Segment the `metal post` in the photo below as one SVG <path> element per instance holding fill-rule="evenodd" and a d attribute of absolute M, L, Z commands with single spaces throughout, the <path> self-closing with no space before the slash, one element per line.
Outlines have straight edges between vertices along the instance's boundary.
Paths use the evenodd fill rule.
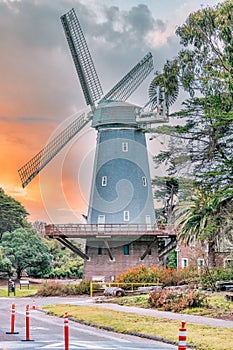
<path fill-rule="evenodd" d="M 175 250 L 177 254 L 177 271 L 179 268 L 179 255 L 180 249 L 178 245 Z"/>
<path fill-rule="evenodd" d="M 26 305 L 26 338 L 23 340 L 21 341 L 34 341 L 30 339 L 30 320 L 29 309 L 29 305 Z"/>
<path fill-rule="evenodd" d="M 20 332 L 15 332 L 15 304 L 12 304 L 11 315 L 11 330 L 10 332 L 6 332 L 6 334 L 17 334 Z"/>
<path fill-rule="evenodd" d="M 68 317 L 68 313 L 66 312 L 64 316 L 64 342 L 65 348 L 63 349 L 68 350 L 69 350 L 69 332 Z"/>
<path fill-rule="evenodd" d="M 180 327 L 179 330 L 179 335 L 178 350 L 184 350 L 188 349 L 186 347 L 186 330 L 185 326 L 186 322 L 184 321 L 182 321 L 181 329 Z"/>
<path fill-rule="evenodd" d="M 34 310 L 36 310 L 35 300 L 33 299 L 32 305 L 31 309 Z"/>
<path fill-rule="evenodd" d="M 29 305 L 26 305 L 26 341 L 29 341 L 30 339 L 30 322 L 29 309 Z"/>

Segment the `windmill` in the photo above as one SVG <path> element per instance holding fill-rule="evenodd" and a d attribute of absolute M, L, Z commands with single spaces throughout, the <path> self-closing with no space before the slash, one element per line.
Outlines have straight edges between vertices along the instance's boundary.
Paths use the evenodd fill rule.
<path fill-rule="evenodd" d="M 167 108 L 164 90 L 158 86 L 154 87 L 155 93 L 151 94 L 149 102 L 143 107 L 136 106 L 126 101 L 153 69 L 153 62 L 151 52 L 144 56 L 107 94 L 103 95 L 102 88 L 78 19 L 74 10 L 72 9 L 60 18 L 62 23 L 82 89 L 86 103 L 90 108 L 90 113 L 82 114 L 50 142 L 34 157 L 18 171 L 24 187 L 51 161 L 56 154 L 90 122 L 92 127 L 97 130 L 97 142 L 92 181 L 91 191 L 86 224 L 60 225 L 47 225 L 46 230 L 48 236 L 54 237 L 81 256 L 85 260 L 84 269 L 84 278 L 90 278 L 94 274 L 103 275 L 107 278 L 117 275 L 128 267 L 134 266 L 143 262 L 149 264 L 158 262 L 158 258 L 156 242 L 159 234 L 165 234 L 156 225 L 145 135 L 144 130 L 151 123 L 167 121 Z M 70 237 L 86 238 L 86 252 L 84 253 L 69 241 Z M 156 254 L 151 254 L 153 246 Z M 112 262 L 111 268 L 108 261 Z"/>

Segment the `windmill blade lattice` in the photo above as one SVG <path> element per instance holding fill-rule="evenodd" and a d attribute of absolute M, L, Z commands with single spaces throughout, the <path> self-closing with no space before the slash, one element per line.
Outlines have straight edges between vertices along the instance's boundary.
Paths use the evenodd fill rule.
<path fill-rule="evenodd" d="M 148 75 L 153 69 L 153 61 L 152 54 L 149 52 L 142 60 L 131 69 L 129 73 L 124 76 L 110 91 L 102 98 L 100 102 L 103 101 L 109 100 L 116 101 L 126 101 L 129 96 L 139 87 L 142 82 Z"/>
<path fill-rule="evenodd" d="M 25 187 L 50 161 L 85 125 L 90 121 L 92 117 L 91 115 L 87 115 L 83 113 L 70 124 L 60 133 L 45 147 L 21 168 L 18 170 L 22 183 L 22 187 Z"/>
<path fill-rule="evenodd" d="M 71 9 L 70 11 L 61 17 L 61 19 L 66 36 L 78 75 L 87 105 L 94 107 L 94 102 L 100 99 L 103 94 L 101 85 L 95 69 L 94 64 L 92 59 L 84 36 L 79 22 L 74 9 Z"/>
<path fill-rule="evenodd" d="M 100 99 L 103 94 L 102 89 L 89 51 L 80 24 L 73 8 L 71 10 L 62 16 L 61 19 L 66 36 L 83 91 L 87 105 L 90 105 L 93 111 L 96 109 L 95 102 Z M 84 113 L 74 121 L 63 131 L 57 136 L 44 148 L 38 153 L 18 171 L 22 182 L 22 186 L 25 187 L 52 159 L 93 117 L 93 113 L 90 113 L 87 118 Z M 153 61 L 151 53 L 149 53 L 131 69 L 129 73 L 124 76 L 104 97 L 101 101 L 117 101 L 115 100 L 125 101 L 137 88 L 153 69 Z"/>

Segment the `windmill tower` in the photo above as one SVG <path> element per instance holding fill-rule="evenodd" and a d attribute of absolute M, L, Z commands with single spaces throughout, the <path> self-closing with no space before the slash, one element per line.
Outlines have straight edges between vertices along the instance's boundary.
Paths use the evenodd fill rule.
<path fill-rule="evenodd" d="M 158 264 L 157 236 L 162 235 L 174 235 L 174 233 L 166 233 L 157 228 L 155 217 L 146 143 L 144 128 L 150 123 L 167 121 L 167 109 L 164 91 L 158 86 L 155 93 L 144 108 L 131 104 L 126 101 L 153 69 L 152 56 L 150 52 L 124 76 L 108 93 L 103 96 L 102 88 L 89 51 L 79 21 L 73 9 L 61 17 L 62 23 L 82 89 L 87 104 L 92 110 L 87 114 L 83 114 L 76 119 L 23 167 L 18 171 L 24 188 L 43 168 L 85 125 L 91 121 L 91 126 L 97 130 L 97 142 L 90 198 L 86 224 L 61 225 L 57 224 L 47 226 L 46 231 L 48 236 L 55 238 L 84 258 L 84 278 L 90 278 L 94 275 L 102 275 L 108 280 L 130 267 L 141 265 Z M 84 253 L 69 241 L 70 238 L 86 238 L 86 250 Z M 149 106 L 153 106 L 156 111 L 151 111 Z"/>

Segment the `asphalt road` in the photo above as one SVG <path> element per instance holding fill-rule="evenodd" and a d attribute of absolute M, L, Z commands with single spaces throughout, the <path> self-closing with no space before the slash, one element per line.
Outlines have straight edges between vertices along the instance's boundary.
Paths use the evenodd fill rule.
<path fill-rule="evenodd" d="M 50 316 L 43 312 L 39 311 L 39 308 L 44 305 L 59 303 L 65 304 L 67 303 L 72 304 L 87 305 L 91 302 L 90 298 L 70 298 L 51 297 L 47 298 L 34 298 L 35 302 L 36 310 L 32 310 L 33 298 L 0 298 L 0 349 L 4 350 L 11 349 L 17 350 L 20 349 L 52 349 L 56 350 L 64 349 L 64 320 L 61 318 Z M 167 344 L 143 338 L 115 333 L 83 325 L 69 320 L 69 349 L 97 350 L 98 349 L 109 350 L 114 349 L 125 350 L 153 349 L 156 350 L 174 350 L 178 347 Z M 25 341 L 26 337 L 25 324 L 25 309 L 27 304 L 30 305 L 30 341 Z M 11 330 L 11 306 L 14 302 L 16 311 L 15 318 L 15 332 L 20 332 L 17 334 L 5 334 Z"/>

